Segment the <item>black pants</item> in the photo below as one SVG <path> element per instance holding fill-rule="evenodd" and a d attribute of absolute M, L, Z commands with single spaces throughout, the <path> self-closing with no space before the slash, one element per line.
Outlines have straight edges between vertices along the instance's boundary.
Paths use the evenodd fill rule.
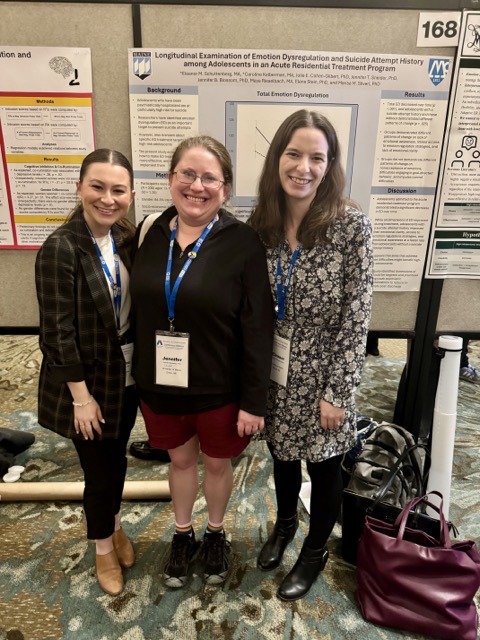
<path fill-rule="evenodd" d="M 311 549 L 320 549 L 324 547 L 334 527 L 341 505 L 343 484 L 340 465 L 343 455 L 339 455 L 323 461 L 315 463 L 307 461 L 307 470 L 311 480 L 310 523 L 309 532 L 304 544 Z M 301 460 L 287 461 L 282 461 L 275 457 L 272 450 L 269 446 L 274 462 L 274 477 L 279 518 L 290 518 L 297 513 L 297 504 L 302 482 L 301 465 Z"/>
<path fill-rule="evenodd" d="M 130 434 L 135 422 L 137 412 L 138 400 L 135 389 L 132 385 L 126 389 L 122 416 L 121 439 L 89 440 L 73 440 L 84 473 L 85 485 L 83 503 L 87 524 L 87 538 L 92 539 L 103 539 L 109 537 L 114 532 L 114 517 L 119 512 L 120 508 L 127 467 L 126 448 Z"/>

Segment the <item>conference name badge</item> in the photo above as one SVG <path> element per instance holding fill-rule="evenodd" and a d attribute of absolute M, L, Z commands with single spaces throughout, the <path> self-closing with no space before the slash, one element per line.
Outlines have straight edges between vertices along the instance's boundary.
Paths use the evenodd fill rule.
<path fill-rule="evenodd" d="M 155 372 L 155 383 L 161 385 L 187 388 L 188 384 L 189 350 L 189 334 L 176 332 L 172 333 L 168 331 L 156 331 L 155 338 L 156 369 Z"/>
<path fill-rule="evenodd" d="M 135 382 L 132 376 L 132 368 L 133 350 L 134 346 L 133 343 L 128 343 L 121 346 L 121 347 L 125 361 L 125 370 L 126 374 L 125 379 L 125 386 L 130 386 L 136 383 Z"/>
<path fill-rule="evenodd" d="M 290 340 L 283 338 L 276 334 L 274 334 L 272 360 L 271 371 L 270 376 L 271 380 L 286 388 L 287 383 L 289 366 L 290 352 Z"/>

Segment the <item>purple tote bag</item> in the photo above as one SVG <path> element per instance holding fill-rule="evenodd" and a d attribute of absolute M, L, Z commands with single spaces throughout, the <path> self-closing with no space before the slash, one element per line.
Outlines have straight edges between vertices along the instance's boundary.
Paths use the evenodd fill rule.
<path fill-rule="evenodd" d="M 357 570 L 358 586 L 356 597 L 365 619 L 376 624 L 448 640 L 477 640 L 477 613 L 473 599 L 480 585 L 480 555 L 474 541 L 451 542 L 441 503 L 440 508 L 428 501 L 428 495 L 410 500 L 392 525 L 367 515 L 358 550 Z M 439 541 L 421 531 L 406 527 L 409 511 L 417 504 L 423 502 L 439 512 L 441 533 Z M 441 496 L 439 492 L 429 492 Z"/>

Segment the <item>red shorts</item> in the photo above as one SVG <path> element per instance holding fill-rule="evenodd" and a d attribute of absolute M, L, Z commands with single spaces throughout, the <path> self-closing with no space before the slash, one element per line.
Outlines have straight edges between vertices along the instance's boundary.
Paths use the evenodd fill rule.
<path fill-rule="evenodd" d="M 184 444 L 194 436 L 198 436 L 201 451 L 210 457 L 226 459 L 238 456 L 247 446 L 250 440 L 249 436 L 240 437 L 237 432 L 238 404 L 234 402 L 217 409 L 186 415 L 158 414 L 154 412 L 142 401 L 140 405 L 151 447 L 165 450 L 174 449 Z"/>

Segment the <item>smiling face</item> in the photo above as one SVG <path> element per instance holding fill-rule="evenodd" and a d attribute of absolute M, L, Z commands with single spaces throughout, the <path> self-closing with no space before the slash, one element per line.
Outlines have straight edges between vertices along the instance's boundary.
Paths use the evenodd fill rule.
<path fill-rule="evenodd" d="M 312 127 L 296 129 L 280 157 L 279 164 L 279 176 L 281 185 L 285 194 L 287 206 L 296 208 L 301 207 L 306 211 L 315 197 L 317 190 L 328 170 L 328 155 L 329 147 L 325 134 L 319 129 Z"/>
<path fill-rule="evenodd" d="M 228 197 L 230 187 L 223 184 L 217 189 L 209 186 L 205 187 L 198 178 L 191 184 L 185 184 L 179 181 L 176 172 L 188 172 L 200 177 L 210 177 L 221 181 L 225 180 L 220 162 L 215 155 L 203 147 L 193 147 L 186 150 L 174 168 L 174 173 L 169 174 L 169 180 L 171 196 L 180 221 L 189 226 L 205 226 L 213 219 Z"/>
<path fill-rule="evenodd" d="M 129 173 L 124 167 L 106 162 L 94 162 L 88 166 L 81 182 L 77 182 L 77 191 L 82 203 L 85 220 L 96 238 L 107 235 L 112 225 L 125 216 L 134 197 L 134 192 L 131 188 L 131 181 Z"/>

